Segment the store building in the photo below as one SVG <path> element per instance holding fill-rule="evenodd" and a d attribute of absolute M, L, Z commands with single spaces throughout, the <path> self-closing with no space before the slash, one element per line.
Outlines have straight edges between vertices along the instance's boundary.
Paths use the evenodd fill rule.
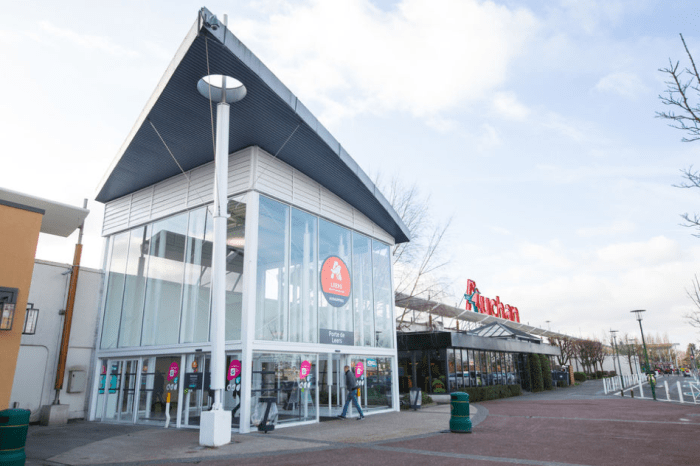
<path fill-rule="evenodd" d="M 345 395 L 342 366 L 351 365 L 364 387 L 360 396 L 366 414 L 398 410 L 398 372 L 392 278 L 391 245 L 409 240 L 407 231 L 396 212 L 337 141 L 259 59 L 204 8 L 197 19 L 99 187 L 97 201 L 104 203 L 105 279 L 90 408 L 90 420 L 163 425 L 168 417 L 173 426 L 198 428 L 202 411 L 210 408 L 211 315 L 212 213 L 214 174 L 213 107 L 197 90 L 198 81 L 208 75 L 232 76 L 247 88 L 245 99 L 231 105 L 227 193 L 229 197 L 226 250 L 226 388 L 223 405 L 233 413 L 232 429 L 245 433 L 256 426 L 262 399 L 273 399 L 279 413 L 277 426 L 318 422 L 321 417 L 339 414 Z"/>
<path fill-rule="evenodd" d="M 441 393 L 468 387 L 510 384 L 520 384 L 523 389 L 530 390 L 526 375 L 527 358 L 531 355 L 544 355 L 548 357 L 552 368 L 557 367 L 556 361 L 561 352 L 559 347 L 547 344 L 543 338 L 572 338 L 566 335 L 512 320 L 503 312 L 500 317 L 497 312 L 486 313 L 469 301 L 470 296 L 466 294 L 465 308 L 460 308 L 429 300 L 397 294 L 395 303 L 403 309 L 402 316 L 397 325 L 404 330 L 398 333 L 399 389 L 402 394 L 408 392 L 414 386 L 428 393 Z M 453 328 L 445 328 L 444 321 L 452 322 Z M 472 294 L 475 288 L 467 286 L 467 290 Z M 500 297 L 493 302 L 500 303 Z"/>
<path fill-rule="evenodd" d="M 40 233 L 64 237 L 70 236 L 82 223 L 89 213 L 87 209 L 75 207 L 2 188 L 0 188 L 0 255 L 2 262 L 0 269 L 0 356 L 0 409 L 11 407 L 11 395 L 16 372 L 22 373 L 29 368 L 18 363 L 18 356 L 21 352 L 20 348 L 27 325 L 32 326 L 33 320 L 28 320 L 27 305 L 35 262 L 35 255 Z"/>
<path fill-rule="evenodd" d="M 408 392 L 411 387 L 416 387 L 427 393 L 445 393 L 463 388 L 496 385 L 518 384 L 529 390 L 529 383 L 525 380 L 527 376 L 527 358 L 533 355 L 544 355 L 550 358 L 551 367 L 555 366 L 553 357 L 561 354 L 558 347 L 545 344 L 542 340 L 526 333 L 507 327 L 500 323 L 494 322 L 474 330 L 462 332 L 424 332 L 398 333 L 399 387 L 401 393 Z"/>

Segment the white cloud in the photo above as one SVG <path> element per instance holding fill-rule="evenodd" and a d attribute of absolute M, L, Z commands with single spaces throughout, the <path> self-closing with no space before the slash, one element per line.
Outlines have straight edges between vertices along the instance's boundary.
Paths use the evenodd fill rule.
<path fill-rule="evenodd" d="M 678 243 L 663 236 L 658 236 L 644 242 L 620 243 L 607 246 L 597 251 L 597 256 L 599 261 L 609 267 L 620 267 L 626 269 L 632 269 L 644 266 L 662 264 L 677 261 L 682 259 L 682 253 Z"/>
<path fill-rule="evenodd" d="M 301 4 L 296 4 L 273 16 L 267 22 L 247 21 L 236 24 L 234 30 L 303 101 L 326 107 L 323 98 L 339 99 L 338 92 L 352 89 L 355 98 L 366 103 L 359 108 L 377 111 L 405 111 L 417 117 L 429 119 L 442 112 L 481 98 L 504 81 L 509 63 L 522 49 L 538 28 L 538 22 L 529 11 L 522 9 L 513 10 L 492 3 L 473 0 L 402 0 L 390 12 L 381 11 L 366 0 L 355 1 L 345 0 L 330 2 L 314 0 Z"/>
<path fill-rule="evenodd" d="M 497 130 L 492 126 L 487 123 L 483 123 L 479 128 L 480 131 L 477 137 L 475 145 L 478 152 L 485 153 L 502 144 L 498 134 Z"/>
<path fill-rule="evenodd" d="M 600 92 L 610 92 L 628 98 L 635 98 L 640 95 L 649 92 L 648 87 L 644 85 L 640 78 L 635 73 L 619 72 L 614 72 L 600 79 L 593 89 Z"/>
<path fill-rule="evenodd" d="M 493 101 L 493 106 L 497 113 L 509 119 L 516 120 L 524 120 L 530 114 L 530 110 L 518 100 L 516 95 L 512 92 L 499 92 L 495 94 Z"/>
<path fill-rule="evenodd" d="M 47 21 L 40 21 L 39 24 L 41 30 L 52 38 L 66 41 L 80 48 L 102 52 L 114 56 L 136 57 L 140 55 L 138 52 L 124 48 L 114 43 L 109 38 L 93 35 L 83 34 L 67 29 L 58 27 Z"/>
<path fill-rule="evenodd" d="M 577 235 L 583 237 L 589 237 L 613 235 L 624 234 L 633 232 L 636 228 L 635 224 L 629 221 L 623 220 L 618 220 L 611 224 L 593 227 L 581 228 L 575 231 Z"/>

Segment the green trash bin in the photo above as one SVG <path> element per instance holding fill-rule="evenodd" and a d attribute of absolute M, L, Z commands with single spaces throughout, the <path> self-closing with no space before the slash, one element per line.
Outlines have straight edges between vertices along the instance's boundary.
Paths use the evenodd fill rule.
<path fill-rule="evenodd" d="M 469 407 L 469 395 L 466 393 L 460 392 L 450 393 L 451 399 L 451 407 L 450 430 L 451 432 L 460 433 L 471 433 L 472 429 L 472 424 L 469 415 L 470 408 Z"/>
<path fill-rule="evenodd" d="M 21 466 L 25 464 L 26 456 L 24 448 L 25 446 L 30 415 L 30 411 L 22 409 L 8 409 L 0 411 L 0 466 Z"/>

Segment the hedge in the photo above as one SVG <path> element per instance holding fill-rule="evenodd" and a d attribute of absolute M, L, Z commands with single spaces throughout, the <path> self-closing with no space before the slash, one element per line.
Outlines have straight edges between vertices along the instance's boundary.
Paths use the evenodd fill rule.
<path fill-rule="evenodd" d="M 469 387 L 460 389 L 455 391 L 469 393 L 469 402 L 478 402 L 498 399 L 516 396 L 520 396 L 522 393 L 521 385 L 515 384 L 509 385 L 498 385 L 478 387 Z"/>
<path fill-rule="evenodd" d="M 583 372 L 574 372 L 574 380 L 579 382 L 583 382 L 587 380 L 587 375 Z"/>
<path fill-rule="evenodd" d="M 542 370 L 540 362 L 540 358 L 535 354 L 530 354 L 528 357 L 528 365 L 530 370 L 531 384 L 531 392 L 539 392 L 544 390 Z"/>
<path fill-rule="evenodd" d="M 539 355 L 542 376 L 543 384 L 543 388 L 546 390 L 553 390 L 553 383 L 551 373 L 551 368 L 550 361 L 548 357 L 542 354 Z"/>

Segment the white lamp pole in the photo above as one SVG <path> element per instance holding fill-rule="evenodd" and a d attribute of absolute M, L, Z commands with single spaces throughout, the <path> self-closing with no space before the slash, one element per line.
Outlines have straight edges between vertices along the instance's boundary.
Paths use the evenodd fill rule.
<path fill-rule="evenodd" d="M 214 392 L 214 400 L 211 411 L 202 412 L 200 427 L 200 444 L 207 446 L 220 446 L 231 442 L 231 412 L 223 409 L 223 392 L 225 388 L 225 326 L 226 294 L 225 286 L 226 272 L 228 201 L 227 197 L 229 142 L 229 121 L 230 103 L 234 103 L 244 98 L 246 94 L 246 88 L 234 78 L 214 74 L 200 80 L 197 85 L 199 92 L 205 97 L 217 103 L 213 228 L 212 289 L 211 336 L 211 357 L 210 362 L 211 388 Z"/>

